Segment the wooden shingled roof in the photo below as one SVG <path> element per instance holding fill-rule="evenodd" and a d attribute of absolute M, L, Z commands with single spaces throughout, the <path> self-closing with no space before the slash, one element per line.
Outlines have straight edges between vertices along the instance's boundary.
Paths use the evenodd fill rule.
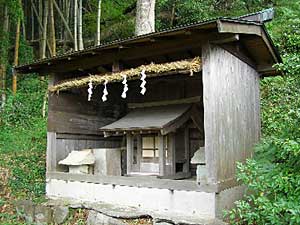
<path fill-rule="evenodd" d="M 163 136 L 175 130 L 184 124 L 191 116 L 190 112 L 193 107 L 189 104 L 182 104 L 180 105 L 173 105 L 150 107 L 140 108 L 134 109 L 122 118 L 108 125 L 101 128 L 100 131 L 103 131 L 107 136 L 119 134 L 119 135 L 123 135 L 124 132 L 160 132 Z"/>
<path fill-rule="evenodd" d="M 272 66 L 276 63 L 281 62 L 281 58 L 274 45 L 263 23 L 246 20 L 245 18 L 226 18 L 219 18 L 183 25 L 169 29 L 142 35 L 114 41 L 91 47 L 83 50 L 60 55 L 50 58 L 35 61 L 29 64 L 22 65 L 15 68 L 18 73 L 30 73 L 34 72 L 42 74 L 57 73 L 84 72 L 87 74 L 97 74 L 99 70 L 103 70 L 103 67 L 107 71 L 111 70 L 111 65 L 117 60 L 121 61 L 124 69 L 134 68 L 142 64 L 171 62 L 185 58 L 191 58 L 201 56 L 201 46 L 209 41 L 215 44 L 222 45 L 227 44 L 227 49 L 233 53 L 241 56 L 241 58 L 254 67 L 263 75 L 272 75 L 277 72 Z M 238 53 L 242 48 L 243 54 Z"/>

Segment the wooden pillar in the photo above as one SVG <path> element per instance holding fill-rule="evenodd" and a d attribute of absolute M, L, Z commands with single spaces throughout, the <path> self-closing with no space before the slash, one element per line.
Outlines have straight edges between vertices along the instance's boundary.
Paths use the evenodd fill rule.
<path fill-rule="evenodd" d="M 168 136 L 168 154 L 171 154 L 169 155 L 168 156 L 168 157 L 170 161 L 171 166 L 170 170 L 170 174 L 168 175 L 175 175 L 176 173 L 176 158 L 175 154 L 176 152 L 175 139 L 175 135 L 174 133 L 170 133 Z"/>
<path fill-rule="evenodd" d="M 56 150 L 57 152 L 56 143 L 56 132 L 47 132 L 47 143 L 46 170 L 48 172 L 54 172 L 56 171 L 57 163 Z M 56 77 L 55 78 L 55 74 L 49 74 L 48 85 L 48 87 L 54 85 Z M 48 93 L 49 105 L 49 111 L 48 109 L 49 116 L 52 112 L 51 103 L 53 97 Z"/>
<path fill-rule="evenodd" d="M 56 164 L 57 166 L 56 157 L 56 133 L 54 132 L 47 132 L 47 148 L 46 165 L 46 171 L 49 172 L 55 172 L 56 170 Z"/>
<path fill-rule="evenodd" d="M 219 133 L 214 132 L 215 125 L 218 121 L 215 121 L 216 107 L 215 96 L 216 87 L 214 85 L 219 82 L 215 78 L 215 55 L 213 55 L 212 48 L 211 44 L 208 42 L 202 46 L 202 61 L 203 67 L 202 71 L 203 89 L 204 118 L 205 143 L 205 158 L 206 164 L 208 171 L 208 183 L 213 184 L 217 182 L 217 169 L 218 165 L 217 164 L 218 158 L 216 142 L 214 139 L 219 139 Z"/>
<path fill-rule="evenodd" d="M 130 174 L 132 170 L 133 158 L 133 145 L 132 134 L 128 133 L 126 134 L 127 142 L 127 174 Z"/>
<path fill-rule="evenodd" d="M 158 136 L 158 140 L 159 144 L 158 142 L 159 158 L 159 176 L 164 176 L 166 173 L 166 158 L 165 147 L 164 136 L 159 133 Z"/>
<path fill-rule="evenodd" d="M 137 154 L 136 159 L 137 157 L 137 169 L 139 173 L 140 171 L 140 165 L 142 158 L 142 139 L 140 134 L 138 135 L 137 136 Z"/>
<path fill-rule="evenodd" d="M 184 144 L 185 142 L 184 149 L 184 154 L 186 162 L 184 163 L 183 168 L 183 172 L 188 173 L 190 169 L 189 170 L 190 166 L 190 154 L 189 137 L 189 129 L 190 128 L 186 127 L 184 133 Z"/>

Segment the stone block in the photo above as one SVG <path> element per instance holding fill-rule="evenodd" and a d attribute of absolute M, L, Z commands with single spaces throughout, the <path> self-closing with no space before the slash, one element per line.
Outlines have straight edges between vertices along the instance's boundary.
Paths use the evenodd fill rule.
<path fill-rule="evenodd" d="M 52 223 L 52 209 L 49 207 L 41 205 L 37 205 L 35 208 L 35 213 L 34 220 L 37 225 L 44 225 Z"/>
<path fill-rule="evenodd" d="M 81 165 L 77 166 L 69 166 L 69 173 L 76 174 L 89 174 L 89 167 L 91 166 L 87 165 Z"/>
<path fill-rule="evenodd" d="M 175 225 L 173 223 L 165 222 L 154 222 L 153 225 Z"/>
<path fill-rule="evenodd" d="M 197 182 L 201 184 L 207 184 L 207 169 L 206 165 L 197 165 L 196 176 L 197 174 Z"/>
<path fill-rule="evenodd" d="M 55 223 L 56 224 L 63 224 L 67 219 L 69 215 L 69 208 L 64 206 L 57 206 L 53 208 L 53 220 Z"/>
<path fill-rule="evenodd" d="M 205 149 L 204 147 L 200 147 L 194 154 L 194 155 L 191 160 L 191 164 L 205 164 Z"/>
<path fill-rule="evenodd" d="M 97 212 L 92 210 L 88 212 L 90 213 L 89 214 L 87 220 L 87 225 L 127 225 L 122 220 L 113 218 Z"/>
<path fill-rule="evenodd" d="M 115 148 L 103 148 L 101 149 L 93 149 L 93 152 L 96 158 L 94 166 L 94 173 L 98 175 L 120 176 L 121 176 L 121 149 Z"/>
<path fill-rule="evenodd" d="M 35 206 L 33 202 L 30 200 L 18 200 L 20 201 L 16 201 L 15 204 L 17 213 L 22 219 L 23 217 L 28 224 L 33 223 L 34 219 L 35 210 Z"/>
<path fill-rule="evenodd" d="M 156 218 L 154 218 L 153 221 L 153 225 L 173 225 L 176 224 L 168 220 Z"/>

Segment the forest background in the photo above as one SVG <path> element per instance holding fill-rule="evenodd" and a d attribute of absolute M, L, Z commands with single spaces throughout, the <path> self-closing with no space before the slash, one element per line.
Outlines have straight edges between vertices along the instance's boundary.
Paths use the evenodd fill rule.
<path fill-rule="evenodd" d="M 97 44 L 127 37 L 135 34 L 135 27 L 137 4 L 135 0 L 62 0 L 0 0 L 0 15 L 2 19 L 0 26 L 0 214 L 0 224 L 22 224 L 14 211 L 13 201 L 17 199 L 33 199 L 40 202 L 45 196 L 45 163 L 47 107 L 47 77 L 39 77 L 34 74 L 18 76 L 14 73 L 13 66 L 34 60 L 80 49 Z M 238 202 L 236 209 L 225 213 L 227 220 L 234 224 L 300 224 L 300 0 L 156 0 L 155 15 L 155 30 L 165 29 L 174 26 L 221 16 L 237 16 L 272 7 L 276 12 L 274 20 L 266 25 L 283 59 L 283 63 L 275 66 L 282 72 L 282 76 L 261 79 L 262 130 L 262 139 L 256 148 L 255 158 L 247 160 L 246 164 L 238 164 L 238 179 L 246 185 L 249 191 L 245 199 Z M 78 13 L 73 13 L 77 5 L 79 5 Z"/>

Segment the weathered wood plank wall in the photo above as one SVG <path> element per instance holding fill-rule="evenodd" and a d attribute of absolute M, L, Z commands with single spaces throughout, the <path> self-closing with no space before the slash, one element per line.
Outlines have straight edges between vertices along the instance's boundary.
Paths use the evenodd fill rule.
<path fill-rule="evenodd" d="M 260 135 L 260 108 L 259 85 L 259 75 L 255 70 L 247 64 L 220 47 L 207 43 L 203 48 L 203 85 L 204 90 L 203 94 L 204 108 L 205 147 L 206 161 L 208 168 L 208 182 L 216 184 L 221 183 L 235 183 L 236 161 L 243 161 L 252 155 L 253 145 L 259 141 Z"/>
<path fill-rule="evenodd" d="M 67 169 L 57 164 L 60 160 L 64 158 L 73 150 L 79 150 L 89 148 L 121 147 L 122 137 L 116 138 L 104 138 L 102 134 L 97 130 L 101 127 L 111 123 L 126 114 L 128 110 L 126 107 L 127 102 L 134 103 L 173 100 L 193 97 L 196 96 L 202 96 L 202 82 L 200 73 L 192 77 L 186 76 L 177 76 L 167 77 L 159 80 L 155 79 L 147 79 L 147 91 L 144 96 L 140 94 L 140 81 L 129 82 L 129 91 L 126 99 L 121 99 L 121 94 L 123 89 L 123 85 L 119 83 L 108 85 L 108 101 L 104 103 L 101 100 L 103 89 L 102 84 L 94 89 L 91 103 L 87 101 L 87 88 L 63 92 L 49 96 L 48 119 L 48 172 L 53 171 L 64 171 Z M 69 77 L 61 75 L 55 74 L 50 77 L 49 86 Z M 202 101 L 198 103 L 202 106 Z"/>
<path fill-rule="evenodd" d="M 73 150 L 79 150 L 91 148 L 111 148 L 120 147 L 121 138 L 113 138 L 105 139 L 102 134 L 98 130 L 99 128 L 116 120 L 119 112 L 115 113 L 113 111 L 118 111 L 122 104 L 118 104 L 117 100 L 110 99 L 116 103 L 108 103 L 100 105 L 99 101 L 94 101 L 88 102 L 86 93 L 80 90 L 69 92 L 62 92 L 58 95 L 49 95 L 48 113 L 47 158 L 47 171 L 64 171 L 68 168 L 58 165 L 58 162 L 63 159 Z M 65 78 L 60 75 L 52 74 L 49 79 L 49 86 L 60 80 Z M 95 94 L 99 95 L 99 90 Z"/>

